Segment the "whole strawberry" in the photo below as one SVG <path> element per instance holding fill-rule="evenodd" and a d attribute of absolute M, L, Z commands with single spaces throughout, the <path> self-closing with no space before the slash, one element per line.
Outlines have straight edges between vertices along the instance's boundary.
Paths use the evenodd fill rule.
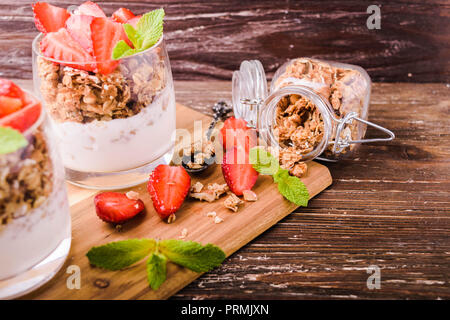
<path fill-rule="evenodd" d="M 96 208 L 96 212 L 99 218 L 106 222 L 109 222 L 115 224 L 119 224 L 123 223 L 132 218 L 144 210 L 145 206 L 141 199 L 136 200 L 128 198 L 125 194 L 121 193 L 113 192 L 104 192 L 96 195 L 94 199 L 94 203 Z"/>
<path fill-rule="evenodd" d="M 190 177 L 183 167 L 179 166 L 158 165 L 150 175 L 147 188 L 152 200 L 153 205 L 159 216 L 163 219 L 167 218 L 178 210 L 181 206 L 190 189 L 191 179 Z"/>

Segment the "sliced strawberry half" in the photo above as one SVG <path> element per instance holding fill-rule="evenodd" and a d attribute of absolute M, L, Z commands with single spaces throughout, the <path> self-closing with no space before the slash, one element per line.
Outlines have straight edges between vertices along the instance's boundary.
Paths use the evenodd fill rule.
<path fill-rule="evenodd" d="M 22 101 L 18 98 L 13 98 L 5 96 L 0 96 L 0 118 L 4 117 L 17 111 L 20 110 L 23 105 Z"/>
<path fill-rule="evenodd" d="M 40 49 L 44 56 L 65 62 L 64 64 L 71 67 L 88 71 L 95 71 L 96 67 L 95 63 L 91 63 L 96 60 L 76 41 L 71 37 L 68 31 L 64 27 L 58 31 L 49 33 L 43 38 L 40 44 Z"/>
<path fill-rule="evenodd" d="M 258 177 L 258 173 L 249 162 L 249 152 L 243 148 L 239 147 L 235 147 L 230 149 L 225 152 L 223 159 L 222 168 L 222 172 L 225 180 L 227 184 L 232 192 L 239 196 L 243 194 L 243 191 L 247 190 L 251 190 L 255 183 Z"/>
<path fill-rule="evenodd" d="M 149 179 L 147 188 L 153 202 L 153 205 L 159 216 L 164 219 L 170 216 L 171 214 L 176 212 L 181 206 L 190 188 L 191 181 L 190 177 L 183 167 L 179 166 L 159 165 L 151 174 Z"/>
<path fill-rule="evenodd" d="M 125 23 L 129 20 L 135 17 L 135 15 L 129 9 L 123 8 L 121 8 L 117 10 L 112 14 L 112 19 L 117 22 L 121 23 Z"/>
<path fill-rule="evenodd" d="M 128 198 L 125 194 L 121 193 L 113 192 L 103 192 L 105 193 L 100 193 L 95 196 L 94 201 L 96 212 L 99 218 L 106 222 L 117 224 L 122 223 L 132 218 L 144 210 L 145 206 L 142 200 L 135 200 Z"/>
<path fill-rule="evenodd" d="M 72 15 L 66 22 L 66 27 L 71 37 L 79 43 L 89 54 L 93 54 L 93 46 L 91 32 L 91 24 L 94 18 L 94 17 L 86 15 Z"/>
<path fill-rule="evenodd" d="M 106 18 L 106 15 L 102 9 L 95 3 L 91 1 L 87 1 L 80 5 L 76 11 L 75 10 L 75 14 L 80 15 L 86 15 L 96 17 L 102 17 Z"/>
<path fill-rule="evenodd" d="M 66 20 L 70 17 L 70 13 L 66 9 L 57 7 L 44 2 L 37 2 L 32 6 L 34 17 L 35 24 L 38 30 L 43 33 L 53 32 L 57 31 L 65 26 Z"/>
<path fill-rule="evenodd" d="M 17 98 L 21 100 L 24 105 L 26 102 L 26 96 L 19 86 L 18 86 L 13 82 L 11 80 L 0 78 L 0 96 L 5 96 L 11 98 Z"/>
<path fill-rule="evenodd" d="M 234 117 L 230 117 L 225 121 L 223 126 L 220 131 L 220 140 L 225 150 L 235 147 L 240 146 L 245 146 L 246 150 L 248 151 L 257 144 L 257 138 L 255 130 L 247 126 L 247 122 L 243 119 L 237 119 Z"/>
<path fill-rule="evenodd" d="M 137 28 L 137 25 L 141 17 L 140 15 L 135 17 L 125 22 L 131 25 L 135 28 Z"/>
<path fill-rule="evenodd" d="M 41 112 L 42 108 L 40 103 L 36 101 L 33 101 L 23 108 L 5 117 L 0 119 L 0 126 L 10 127 L 15 129 L 21 132 L 25 132 L 29 128 L 39 119 Z"/>
<path fill-rule="evenodd" d="M 107 18 L 94 18 L 91 24 L 91 28 L 93 47 L 95 59 L 98 63 L 98 71 L 103 74 L 108 74 L 114 70 L 120 61 L 112 60 L 112 51 L 119 40 L 128 40 L 121 24 L 113 21 Z"/>

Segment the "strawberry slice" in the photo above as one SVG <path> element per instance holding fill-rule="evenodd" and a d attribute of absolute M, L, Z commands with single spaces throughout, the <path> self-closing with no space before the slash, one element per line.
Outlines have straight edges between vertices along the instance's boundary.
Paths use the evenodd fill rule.
<path fill-rule="evenodd" d="M 220 140 L 225 150 L 235 147 L 240 146 L 245 146 L 246 150 L 248 151 L 257 144 L 257 138 L 255 130 L 247 126 L 247 122 L 243 119 L 237 119 L 234 117 L 229 117 L 224 123 L 224 125 L 220 131 Z"/>
<path fill-rule="evenodd" d="M 98 63 L 98 69 L 101 74 L 109 74 L 116 68 L 120 61 L 112 60 L 112 51 L 119 40 L 128 40 L 121 24 L 113 21 L 107 18 L 94 18 L 91 24 L 91 28 L 93 48 L 95 58 Z"/>
<path fill-rule="evenodd" d="M 131 25 L 136 29 L 137 27 L 137 25 L 141 17 L 140 15 L 135 17 L 125 22 Z"/>
<path fill-rule="evenodd" d="M 66 27 L 71 37 L 79 43 L 89 54 L 93 54 L 93 46 L 91 34 L 91 24 L 94 18 L 95 17 L 84 15 L 72 15 L 66 22 Z"/>
<path fill-rule="evenodd" d="M 243 194 L 243 191 L 247 190 L 251 190 L 255 183 L 258 177 L 258 173 L 249 162 L 249 151 L 241 147 L 237 147 L 229 149 L 225 152 L 223 159 L 222 168 L 222 172 L 226 182 L 232 192 L 239 196 Z"/>
<path fill-rule="evenodd" d="M 5 96 L 11 98 L 17 98 L 21 100 L 22 104 L 26 104 L 26 96 L 24 92 L 13 82 L 11 80 L 0 78 L 0 96 Z"/>
<path fill-rule="evenodd" d="M 40 49 L 44 56 L 65 62 L 64 64 L 71 67 L 88 71 L 94 71 L 96 67 L 95 63 L 91 62 L 96 60 L 77 42 L 73 39 L 64 27 L 57 32 L 48 33 L 42 40 L 40 44 Z M 72 63 L 65 63 L 67 62 L 74 62 Z"/>
<path fill-rule="evenodd" d="M 9 127 L 13 128 L 21 132 L 25 132 L 29 128 L 39 119 L 42 109 L 41 104 L 37 101 L 33 101 L 23 108 L 5 117 L 0 119 L 0 126 Z"/>
<path fill-rule="evenodd" d="M 4 117 L 17 111 L 20 110 L 23 104 L 20 98 L 13 98 L 5 96 L 0 96 L 0 118 Z"/>
<path fill-rule="evenodd" d="M 125 23 L 129 20 L 135 17 L 135 16 L 129 9 L 123 8 L 121 8 L 117 10 L 112 14 L 112 20 L 115 20 L 113 21 L 121 23 Z"/>
<path fill-rule="evenodd" d="M 74 13 L 78 15 L 86 15 L 96 17 L 101 17 L 106 18 L 106 15 L 100 7 L 95 3 L 91 1 L 87 1 L 80 5 L 76 11 Z"/>
<path fill-rule="evenodd" d="M 153 205 L 159 216 L 164 219 L 170 216 L 171 214 L 176 212 L 181 206 L 190 188 L 191 181 L 190 177 L 183 167 L 179 166 L 159 165 L 151 174 L 148 183 L 147 188 L 153 201 Z"/>
<path fill-rule="evenodd" d="M 70 13 L 66 9 L 57 7 L 44 2 L 38 2 L 32 5 L 32 9 L 33 11 L 35 24 L 38 30 L 43 33 L 53 32 L 57 31 L 65 26 L 66 20 L 70 17 Z"/>
<path fill-rule="evenodd" d="M 142 200 L 135 200 L 128 198 L 125 194 L 121 193 L 113 192 L 103 192 L 105 193 L 100 193 L 95 196 L 94 201 L 96 212 L 99 218 L 106 222 L 109 222 L 115 224 L 119 224 L 124 222 L 132 218 L 144 210 L 145 206 Z"/>

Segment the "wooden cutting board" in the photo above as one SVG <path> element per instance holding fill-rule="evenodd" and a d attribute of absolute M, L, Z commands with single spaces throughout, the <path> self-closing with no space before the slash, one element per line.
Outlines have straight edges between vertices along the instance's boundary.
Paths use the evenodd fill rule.
<path fill-rule="evenodd" d="M 121 231 L 102 221 L 95 214 L 93 198 L 97 192 L 68 185 L 72 219 L 72 245 L 67 261 L 58 274 L 47 284 L 24 298 L 29 299 L 167 299 L 201 275 L 173 264 L 168 264 L 166 282 L 156 291 L 150 290 L 146 279 L 145 260 L 122 271 L 109 271 L 90 266 L 85 255 L 91 247 L 105 244 L 109 242 L 134 238 L 157 238 L 161 239 L 178 238 L 184 228 L 188 229 L 185 240 L 197 241 L 204 244 L 212 243 L 220 247 L 226 253 L 227 257 L 269 228 L 298 207 L 284 199 L 279 193 L 271 177 L 261 175 L 253 189 L 259 198 L 257 202 L 246 202 L 236 214 L 223 206 L 224 197 L 212 203 L 201 202 L 191 199 L 187 200 L 176 214 L 177 218 L 174 223 L 168 224 L 162 221 L 154 211 L 150 197 L 146 190 L 146 183 L 123 191 L 133 190 L 139 193 L 146 206 L 146 212 L 123 225 Z M 311 198 L 330 185 L 332 180 L 329 170 L 323 165 L 311 162 L 306 176 L 302 180 L 308 188 Z M 195 120 L 202 120 L 205 131 L 211 118 L 181 105 L 177 105 L 177 128 L 186 128 L 192 132 Z M 199 181 L 206 185 L 211 182 L 224 183 L 220 165 L 198 176 L 193 176 L 192 182 Z M 66 283 L 69 276 L 66 272 L 69 265 L 78 265 L 81 270 L 81 289 L 68 289 Z M 205 216 L 209 211 L 215 211 L 224 221 L 216 225 L 213 219 Z"/>

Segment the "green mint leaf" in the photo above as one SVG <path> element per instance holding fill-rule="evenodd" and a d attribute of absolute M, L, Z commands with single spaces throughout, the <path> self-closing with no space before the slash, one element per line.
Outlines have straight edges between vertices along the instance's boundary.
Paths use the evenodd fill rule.
<path fill-rule="evenodd" d="M 289 171 L 280 167 L 279 169 L 273 177 L 275 182 L 278 183 L 286 179 L 290 176 L 289 173 Z"/>
<path fill-rule="evenodd" d="M 166 279 L 166 270 L 167 258 L 163 255 L 159 253 L 153 253 L 147 261 L 147 279 L 150 286 L 153 290 L 157 290 L 162 284 Z"/>
<path fill-rule="evenodd" d="M 249 160 L 255 170 L 262 174 L 267 175 L 275 175 L 278 171 L 280 167 L 278 159 L 277 159 L 264 149 L 257 147 L 250 149 Z"/>
<path fill-rule="evenodd" d="M 105 245 L 91 248 L 87 254 L 90 264 L 110 270 L 118 270 L 129 266 L 143 259 L 144 258 L 156 249 L 156 241 L 152 239 L 131 239 L 122 241 L 112 242 Z"/>
<path fill-rule="evenodd" d="M 282 171 L 278 176 L 278 172 L 277 175 L 278 191 L 287 199 L 292 202 L 300 206 L 307 206 L 309 197 L 309 192 L 304 184 L 299 178 L 294 176 L 290 176 L 287 170 L 281 169 Z M 286 174 L 284 171 L 287 171 L 287 176 Z"/>
<path fill-rule="evenodd" d="M 125 57 L 132 55 L 136 53 L 136 50 L 131 48 L 124 40 L 120 40 L 116 45 L 113 50 L 112 55 L 112 59 L 114 60 L 118 60 Z"/>
<path fill-rule="evenodd" d="M 171 261 L 177 264 L 196 272 L 207 272 L 220 265 L 226 257 L 225 253 L 217 246 L 210 244 L 204 246 L 197 242 L 177 240 L 169 239 L 171 240 L 162 240 L 159 244 L 159 251 L 163 254 Z"/>
<path fill-rule="evenodd" d="M 145 50 L 149 48 L 155 44 L 163 34 L 163 21 L 165 13 L 163 9 L 158 9 L 147 13 L 142 16 L 139 20 L 137 24 L 137 29 L 139 36 L 138 40 L 139 46 L 139 50 Z"/>
<path fill-rule="evenodd" d="M 22 134 L 18 131 L 14 129 L 7 127 L 0 127 L 0 154 L 5 154 L 9 153 L 14 152 L 23 147 L 27 146 L 28 142 Z"/>
<path fill-rule="evenodd" d="M 137 31 L 132 25 L 128 24 L 124 24 L 123 27 L 126 34 L 128 38 L 132 43 L 135 48 L 138 46 L 138 36 Z"/>

